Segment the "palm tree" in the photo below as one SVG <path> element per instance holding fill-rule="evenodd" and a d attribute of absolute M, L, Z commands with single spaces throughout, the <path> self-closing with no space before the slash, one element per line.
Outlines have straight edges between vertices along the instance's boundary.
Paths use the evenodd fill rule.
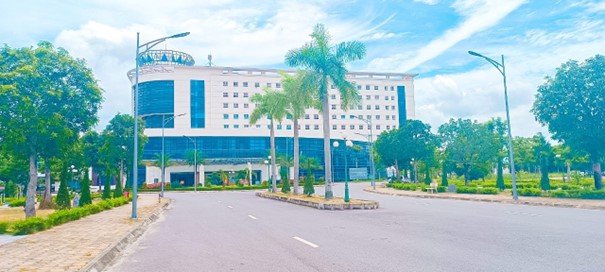
<path fill-rule="evenodd" d="M 186 164 L 190 166 L 194 166 L 195 171 L 197 172 L 198 170 L 198 165 L 200 165 L 204 164 L 204 159 L 202 154 L 199 150 L 196 152 L 193 150 L 191 150 L 186 153 L 185 162 Z M 194 175 L 198 180 L 194 180 L 194 187 L 198 182 L 199 180 L 199 175 Z"/>
<path fill-rule="evenodd" d="M 164 177 L 165 175 L 165 169 L 168 167 L 173 165 L 173 161 L 170 155 L 168 154 L 164 154 L 164 168 L 162 168 L 162 155 L 161 153 L 157 153 L 155 154 L 155 158 L 152 162 L 153 165 L 160 168 L 161 170 L 161 177 Z M 164 182 L 165 183 L 166 183 L 165 179 Z M 170 181 L 167 182 L 170 183 Z"/>
<path fill-rule="evenodd" d="M 317 100 L 313 91 L 313 86 L 308 86 L 303 83 L 308 73 L 304 71 L 298 71 L 296 75 L 290 75 L 282 72 L 282 86 L 288 100 L 288 113 L 292 118 L 294 128 L 293 132 L 294 158 L 293 166 L 294 164 L 294 195 L 299 194 L 300 151 L 299 150 L 299 120 L 304 117 L 306 109 L 318 106 Z"/>
<path fill-rule="evenodd" d="M 307 86 L 318 86 L 315 90 L 320 101 L 323 118 L 324 150 L 325 176 L 325 198 L 330 200 L 333 196 L 332 187 L 331 166 L 329 102 L 328 97 L 328 87 L 331 82 L 338 89 L 341 99 L 341 108 L 345 110 L 354 105 L 359 101 L 358 92 L 354 84 L 346 80 L 346 76 L 347 70 L 345 66 L 348 62 L 361 59 L 365 56 L 366 50 L 364 44 L 358 41 L 342 42 L 335 45 L 330 44 L 330 36 L 326 29 L 321 23 L 315 26 L 311 36 L 313 41 L 306 43 L 302 48 L 291 50 L 286 54 L 286 62 L 289 66 L 296 67 L 301 67 L 309 70 L 309 75 L 305 77 L 304 84 Z"/>
<path fill-rule="evenodd" d="M 312 174 L 313 176 L 313 170 L 317 170 L 322 169 L 321 165 L 318 163 L 317 159 L 316 159 L 312 157 L 305 157 L 301 159 L 301 168 L 305 170 L 306 172 L 307 178 L 309 178 Z"/>
<path fill-rule="evenodd" d="M 275 142 L 275 130 L 274 125 L 275 121 L 281 122 L 286 115 L 287 99 L 285 94 L 265 87 L 264 94 L 254 94 L 250 100 L 257 105 L 250 116 L 250 124 L 255 124 L 264 116 L 268 117 L 270 121 L 270 141 L 272 172 L 271 170 L 272 186 L 272 192 L 277 192 L 276 177 L 276 165 Z"/>
<path fill-rule="evenodd" d="M 230 179 L 229 175 L 226 171 L 220 170 L 218 171 L 218 175 L 222 182 L 222 186 L 225 187 L 223 186 L 229 185 L 229 179 Z"/>

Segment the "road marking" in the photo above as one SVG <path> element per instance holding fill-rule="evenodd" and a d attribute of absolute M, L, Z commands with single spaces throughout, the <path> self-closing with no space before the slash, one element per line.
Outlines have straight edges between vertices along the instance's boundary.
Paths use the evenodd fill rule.
<path fill-rule="evenodd" d="M 233 209 L 233 207 L 229 205 L 227 207 L 231 209 Z"/>
<path fill-rule="evenodd" d="M 294 239 L 305 244 L 314 248 L 320 247 L 319 246 L 315 244 L 301 238 L 296 236 L 293 236 L 295 237 L 291 237 Z"/>
<path fill-rule="evenodd" d="M 252 219 L 256 220 L 259 218 L 256 218 L 256 217 L 252 215 L 248 215 L 248 217 Z"/>

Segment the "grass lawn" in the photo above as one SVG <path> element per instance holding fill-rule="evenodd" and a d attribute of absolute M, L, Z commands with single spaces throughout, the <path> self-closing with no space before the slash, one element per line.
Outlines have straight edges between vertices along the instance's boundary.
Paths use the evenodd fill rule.
<path fill-rule="evenodd" d="M 0 208 L 0 222 L 12 222 L 25 219 L 25 211 L 24 213 L 23 207 L 16 207 L 12 208 Z M 36 216 L 38 217 L 45 218 L 49 215 L 55 211 L 56 210 L 36 210 Z"/>

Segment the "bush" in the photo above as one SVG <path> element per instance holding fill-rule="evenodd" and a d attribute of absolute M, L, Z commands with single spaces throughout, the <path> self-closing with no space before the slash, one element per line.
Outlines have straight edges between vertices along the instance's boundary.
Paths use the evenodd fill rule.
<path fill-rule="evenodd" d="M 7 232 L 8 230 L 9 223 L 7 222 L 0 222 L 0 234 L 3 234 Z"/>
<path fill-rule="evenodd" d="M 463 186 L 459 186 L 456 191 L 456 193 L 463 194 L 476 194 L 478 190 L 478 188 L 477 187 Z"/>
<path fill-rule="evenodd" d="M 414 191 L 417 190 L 418 186 L 417 184 L 413 183 L 394 183 L 392 186 L 394 189 L 410 191 Z"/>
<path fill-rule="evenodd" d="M 108 177 L 106 177 L 103 182 L 103 186 L 102 199 L 107 199 L 111 198 L 111 188 L 110 181 Z"/>
<path fill-rule="evenodd" d="M 56 204 L 59 209 L 67 209 L 71 207 L 70 198 L 67 186 L 67 182 L 65 179 L 61 179 L 59 189 L 57 196 Z"/>
<path fill-rule="evenodd" d="M 551 197 L 560 198 L 569 198 L 570 196 L 570 195 L 567 191 L 563 190 L 553 190 L 555 191 L 550 191 L 550 195 Z"/>
<path fill-rule="evenodd" d="M 585 191 L 581 191 L 580 194 L 580 198 L 585 199 L 605 199 L 605 190 L 587 190 Z"/>
<path fill-rule="evenodd" d="M 123 196 L 123 192 L 122 181 L 120 180 L 119 179 L 116 183 L 116 184 L 113 197 L 116 198 L 121 197 Z"/>
<path fill-rule="evenodd" d="M 524 196 L 540 196 L 542 192 L 540 189 L 534 188 L 523 188 L 518 190 L 519 195 Z"/>
<path fill-rule="evenodd" d="M 499 193 L 499 190 L 497 188 L 493 187 L 489 187 L 485 188 L 478 188 L 477 191 L 478 194 L 494 194 L 494 195 Z"/>
<path fill-rule="evenodd" d="M 445 186 L 438 186 L 437 188 L 437 192 L 445 192 L 447 191 L 447 187 Z"/>
<path fill-rule="evenodd" d="M 44 219 L 37 217 L 32 217 L 27 219 L 18 221 L 12 224 L 12 231 L 17 235 L 23 235 L 30 234 L 43 230 L 47 229 L 47 226 Z"/>
<path fill-rule="evenodd" d="M 8 203 L 9 207 L 24 207 L 25 205 L 26 199 L 24 198 L 16 199 L 18 198 L 7 198 L 6 201 Z"/>
<path fill-rule="evenodd" d="M 314 187 L 313 185 L 314 181 L 314 177 L 313 175 L 309 175 L 311 176 L 304 177 L 304 182 L 303 193 L 308 196 L 310 196 L 315 193 Z"/>
<path fill-rule="evenodd" d="M 79 202 L 79 206 L 81 207 L 87 205 L 92 204 L 92 196 L 90 190 L 90 181 L 88 177 L 88 174 L 85 174 L 83 179 L 81 183 L 81 196 Z"/>

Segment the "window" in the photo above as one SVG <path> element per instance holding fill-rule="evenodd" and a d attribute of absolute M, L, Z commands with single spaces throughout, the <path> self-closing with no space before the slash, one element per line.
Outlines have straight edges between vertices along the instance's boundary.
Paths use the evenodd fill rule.
<path fill-rule="evenodd" d="M 249 119 L 249 114 L 245 114 L 243 115 L 244 119 Z"/>
<path fill-rule="evenodd" d="M 370 100 L 371 98 L 371 96 L 370 95 L 366 95 L 366 100 Z"/>
<path fill-rule="evenodd" d="M 190 100 L 191 124 L 191 128 L 205 128 L 205 80 L 190 80 Z"/>
<path fill-rule="evenodd" d="M 305 125 L 305 130 L 309 130 L 310 129 L 310 125 L 306 124 L 308 125 Z"/>
<path fill-rule="evenodd" d="M 337 95 L 333 94 L 329 97 L 331 97 L 331 99 L 336 99 L 336 96 Z"/>
<path fill-rule="evenodd" d="M 370 85 L 366 85 L 366 90 L 370 90 Z"/>
<path fill-rule="evenodd" d="M 336 110 L 336 106 L 337 105 L 333 104 L 331 105 L 331 109 Z"/>
<path fill-rule="evenodd" d="M 249 104 L 247 103 L 242 104 L 244 105 L 244 108 L 249 108 Z"/>
<path fill-rule="evenodd" d="M 380 120 L 380 115 L 377 115 L 375 116 L 376 120 Z"/>
<path fill-rule="evenodd" d="M 224 124 L 223 128 L 224 126 L 224 129 L 228 129 L 229 127 L 229 125 L 228 124 Z"/>
<path fill-rule="evenodd" d="M 379 95 L 375 95 L 374 98 L 375 100 L 379 100 Z"/>
<path fill-rule="evenodd" d="M 243 87 L 248 87 L 248 82 L 243 82 Z"/>
<path fill-rule="evenodd" d="M 286 114 L 286 119 L 291 120 L 292 119 L 292 115 L 288 114 Z"/>
<path fill-rule="evenodd" d="M 367 127 L 368 130 L 371 130 L 371 126 L 369 124 Z"/>
<path fill-rule="evenodd" d="M 357 85 L 357 89 L 360 90 L 361 90 L 362 86 L 361 85 Z"/>
<path fill-rule="evenodd" d="M 336 119 L 336 115 L 332 115 L 332 119 Z"/>
<path fill-rule="evenodd" d="M 270 83 L 266 83 L 266 85 L 267 87 L 271 87 L 273 85 Z"/>
<path fill-rule="evenodd" d="M 363 125 L 359 125 L 359 129 L 362 130 L 363 130 L 364 125 L 363 127 Z"/>
<path fill-rule="evenodd" d="M 240 125 L 237 124 L 233 125 L 233 128 L 239 128 L 239 126 Z"/>
<path fill-rule="evenodd" d="M 396 119 L 395 115 L 392 115 L 392 120 L 396 120 Z"/>
<path fill-rule="evenodd" d="M 378 90 L 379 88 L 376 84 L 374 87 L 374 90 Z"/>
<path fill-rule="evenodd" d="M 282 129 L 282 125 L 280 124 L 278 124 L 277 127 L 278 130 L 281 130 Z"/>
<path fill-rule="evenodd" d="M 342 130 L 346 130 L 346 125 L 341 125 L 341 128 Z"/>
<path fill-rule="evenodd" d="M 233 114 L 233 119 L 239 119 L 239 114 Z"/>
<path fill-rule="evenodd" d="M 395 100 L 395 97 L 393 96 L 391 96 L 391 100 Z"/>
<path fill-rule="evenodd" d="M 286 129 L 289 130 L 293 129 L 292 128 L 292 125 L 288 125 L 290 124 L 286 125 Z"/>
<path fill-rule="evenodd" d="M 341 119 L 346 119 L 346 116 L 345 115 L 341 115 Z"/>
<path fill-rule="evenodd" d="M 393 91 L 394 91 L 394 86 L 390 86 L 390 90 Z"/>
<path fill-rule="evenodd" d="M 244 98 L 248 98 L 249 97 L 249 93 L 248 92 L 244 92 L 243 95 Z"/>
<path fill-rule="evenodd" d="M 228 97 L 228 93 L 227 92 L 223 92 L 223 97 Z"/>
<path fill-rule="evenodd" d="M 375 105 L 375 110 L 379 110 L 380 108 L 380 106 L 379 105 Z"/>
<path fill-rule="evenodd" d="M 332 125 L 332 130 L 337 130 L 337 125 Z"/>
<path fill-rule="evenodd" d="M 255 88 L 259 88 L 260 87 L 260 83 L 259 82 L 255 82 L 254 86 Z"/>
<path fill-rule="evenodd" d="M 367 114 L 366 119 L 371 120 L 372 118 L 372 116 L 371 115 L 368 115 Z"/>
<path fill-rule="evenodd" d="M 223 86 L 228 86 L 228 82 L 227 81 L 223 81 Z"/>
<path fill-rule="evenodd" d="M 236 91 L 233 95 L 234 99 L 235 98 L 239 97 L 239 93 L 237 92 Z"/>
<path fill-rule="evenodd" d="M 395 125 L 393 125 L 392 128 L 395 129 L 398 127 Z"/>
<path fill-rule="evenodd" d="M 363 117 L 363 115 L 358 115 L 358 117 L 357 115 L 358 119 L 362 119 Z"/>
<path fill-rule="evenodd" d="M 366 108 L 367 110 L 371 110 L 371 105 L 366 105 Z"/>
<path fill-rule="evenodd" d="M 238 82 L 233 82 L 233 87 L 238 87 Z"/>
<path fill-rule="evenodd" d="M 332 89 L 335 89 L 335 86 L 333 84 L 329 87 Z"/>
<path fill-rule="evenodd" d="M 381 129 L 380 125 L 376 125 L 376 129 L 379 130 Z"/>
<path fill-rule="evenodd" d="M 309 114 L 305 114 L 305 118 L 304 116 L 305 119 L 310 119 L 310 118 Z"/>
<path fill-rule="evenodd" d="M 358 110 L 362 110 L 362 106 L 360 105 L 358 105 L 357 108 Z"/>
<path fill-rule="evenodd" d="M 350 125 L 350 129 L 353 130 L 355 129 L 355 126 L 354 125 Z"/>
<path fill-rule="evenodd" d="M 318 114 L 314 114 L 314 119 L 317 120 L 319 119 L 319 115 Z"/>
<path fill-rule="evenodd" d="M 390 125 L 387 125 L 386 128 L 388 130 L 390 130 Z"/>
<path fill-rule="evenodd" d="M 384 86 L 384 91 L 388 91 L 388 86 Z"/>
<path fill-rule="evenodd" d="M 385 96 L 385 100 L 388 101 L 389 100 L 389 96 Z"/>
<path fill-rule="evenodd" d="M 258 125 L 254 126 L 257 128 L 261 128 L 261 125 L 256 124 Z"/>
<path fill-rule="evenodd" d="M 234 108 L 238 108 L 238 106 L 239 108 L 238 103 L 234 103 Z"/>
<path fill-rule="evenodd" d="M 281 83 L 276 83 L 276 88 L 281 88 Z"/>
<path fill-rule="evenodd" d="M 387 115 L 385 116 L 386 120 L 390 120 L 390 115 Z"/>
<path fill-rule="evenodd" d="M 223 103 L 223 108 L 228 108 L 228 103 Z"/>
<path fill-rule="evenodd" d="M 249 128 L 250 126 L 251 125 L 245 124 L 244 123 L 244 128 Z"/>
<path fill-rule="evenodd" d="M 319 130 L 319 125 L 314 125 L 314 130 Z"/>
<path fill-rule="evenodd" d="M 223 114 L 223 119 L 229 119 L 229 114 Z"/>

